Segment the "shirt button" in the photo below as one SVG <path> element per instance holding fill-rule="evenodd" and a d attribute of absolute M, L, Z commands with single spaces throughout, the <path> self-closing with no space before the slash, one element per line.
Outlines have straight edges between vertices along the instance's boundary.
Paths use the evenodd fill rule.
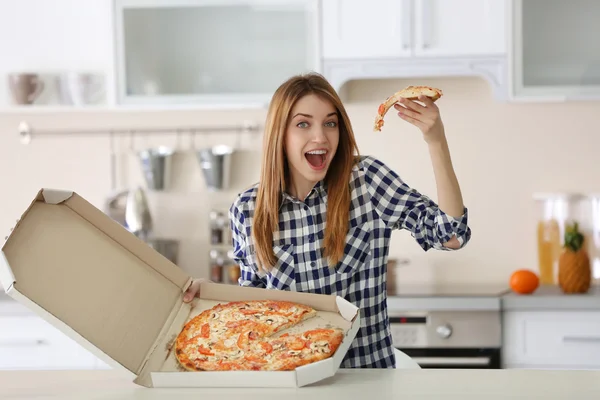
<path fill-rule="evenodd" d="M 316 265 L 316 264 L 314 261 L 310 263 L 310 266 L 314 268 Z"/>

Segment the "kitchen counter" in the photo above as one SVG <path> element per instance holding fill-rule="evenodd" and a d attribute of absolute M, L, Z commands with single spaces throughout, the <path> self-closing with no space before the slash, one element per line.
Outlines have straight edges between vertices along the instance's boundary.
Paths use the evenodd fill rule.
<path fill-rule="evenodd" d="M 372 398 L 377 399 L 436 399 L 453 400 L 484 399 L 488 400 L 514 398 L 571 399 L 600 399 L 600 373 L 593 371 L 518 370 L 384 370 L 365 369 L 361 370 L 341 370 L 333 377 L 310 386 L 296 388 L 146 388 L 135 385 L 130 379 L 115 371 L 0 371 L 0 399 L 20 399 L 34 397 L 49 399 L 145 399 L 200 398 L 204 400 L 215 399 L 273 400 L 309 398 L 313 400 L 328 399 Z"/>
<path fill-rule="evenodd" d="M 508 292 L 507 285 L 473 284 L 464 284 L 460 285 L 454 284 L 400 284 L 388 294 L 388 306 L 390 313 L 394 313 L 417 310 L 440 311 L 501 311 L 501 296 Z"/>
<path fill-rule="evenodd" d="M 581 310 L 600 310 L 600 286 L 596 285 L 591 287 L 588 293 L 584 294 L 566 294 L 562 293 L 559 287 L 554 285 L 540 286 L 534 293 L 527 295 L 520 295 L 512 292 L 505 294 L 502 298 L 502 311 L 509 311 L 516 310 L 523 311 L 536 311 Z"/>

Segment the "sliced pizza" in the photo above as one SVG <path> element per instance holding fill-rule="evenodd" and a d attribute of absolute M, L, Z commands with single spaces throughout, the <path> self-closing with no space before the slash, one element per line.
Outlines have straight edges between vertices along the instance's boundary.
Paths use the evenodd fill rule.
<path fill-rule="evenodd" d="M 411 100 L 417 100 L 422 94 L 428 97 L 434 102 L 440 98 L 443 95 L 442 90 L 427 86 L 409 86 L 388 97 L 385 101 L 379 105 L 377 115 L 374 124 L 374 131 L 380 131 L 384 124 L 384 117 L 390 108 L 402 98 L 405 98 Z"/>
<path fill-rule="evenodd" d="M 291 302 L 265 300 L 261 301 L 233 302 L 217 305 L 201 313 L 186 324 L 177 338 L 175 345 L 175 355 L 180 365 L 185 369 L 191 371 L 260 370 L 288 370 L 329 357 L 336 351 L 343 339 L 344 335 L 342 329 L 317 329 L 291 334 L 282 332 L 309 318 L 316 316 L 316 310 L 307 306 Z"/>

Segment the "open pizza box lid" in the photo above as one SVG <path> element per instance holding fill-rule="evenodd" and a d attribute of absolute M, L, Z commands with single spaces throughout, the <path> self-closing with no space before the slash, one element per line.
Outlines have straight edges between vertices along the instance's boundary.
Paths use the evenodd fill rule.
<path fill-rule="evenodd" d="M 76 193 L 42 188 L 26 209 L 0 251 L 0 282 L 7 294 L 47 321 L 112 367 L 130 373 L 135 383 L 149 387 L 275 387 L 304 386 L 334 375 L 356 334 L 360 323 L 358 309 L 342 297 L 252 288 L 212 283 L 202 283 L 199 299 L 190 304 L 183 302 L 183 294 L 193 279 L 188 274 Z M 298 368 L 294 371 L 253 371 L 187 372 L 178 366 L 172 353 L 172 343 L 188 319 L 218 302 L 264 299 L 296 301 L 314 307 L 324 319 L 332 318 L 346 330 L 346 336 L 337 351 L 331 358 Z"/>

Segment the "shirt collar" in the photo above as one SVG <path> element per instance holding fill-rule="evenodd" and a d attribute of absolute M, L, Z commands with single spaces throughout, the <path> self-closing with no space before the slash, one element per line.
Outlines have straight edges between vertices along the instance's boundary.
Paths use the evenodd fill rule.
<path fill-rule="evenodd" d="M 307 196 L 306 199 L 307 200 L 314 198 L 315 196 L 324 199 L 327 194 L 327 185 L 325 181 L 321 180 L 316 183 Z M 285 203 L 290 202 L 297 203 L 300 201 L 286 192 L 282 192 L 279 210 Z"/>

